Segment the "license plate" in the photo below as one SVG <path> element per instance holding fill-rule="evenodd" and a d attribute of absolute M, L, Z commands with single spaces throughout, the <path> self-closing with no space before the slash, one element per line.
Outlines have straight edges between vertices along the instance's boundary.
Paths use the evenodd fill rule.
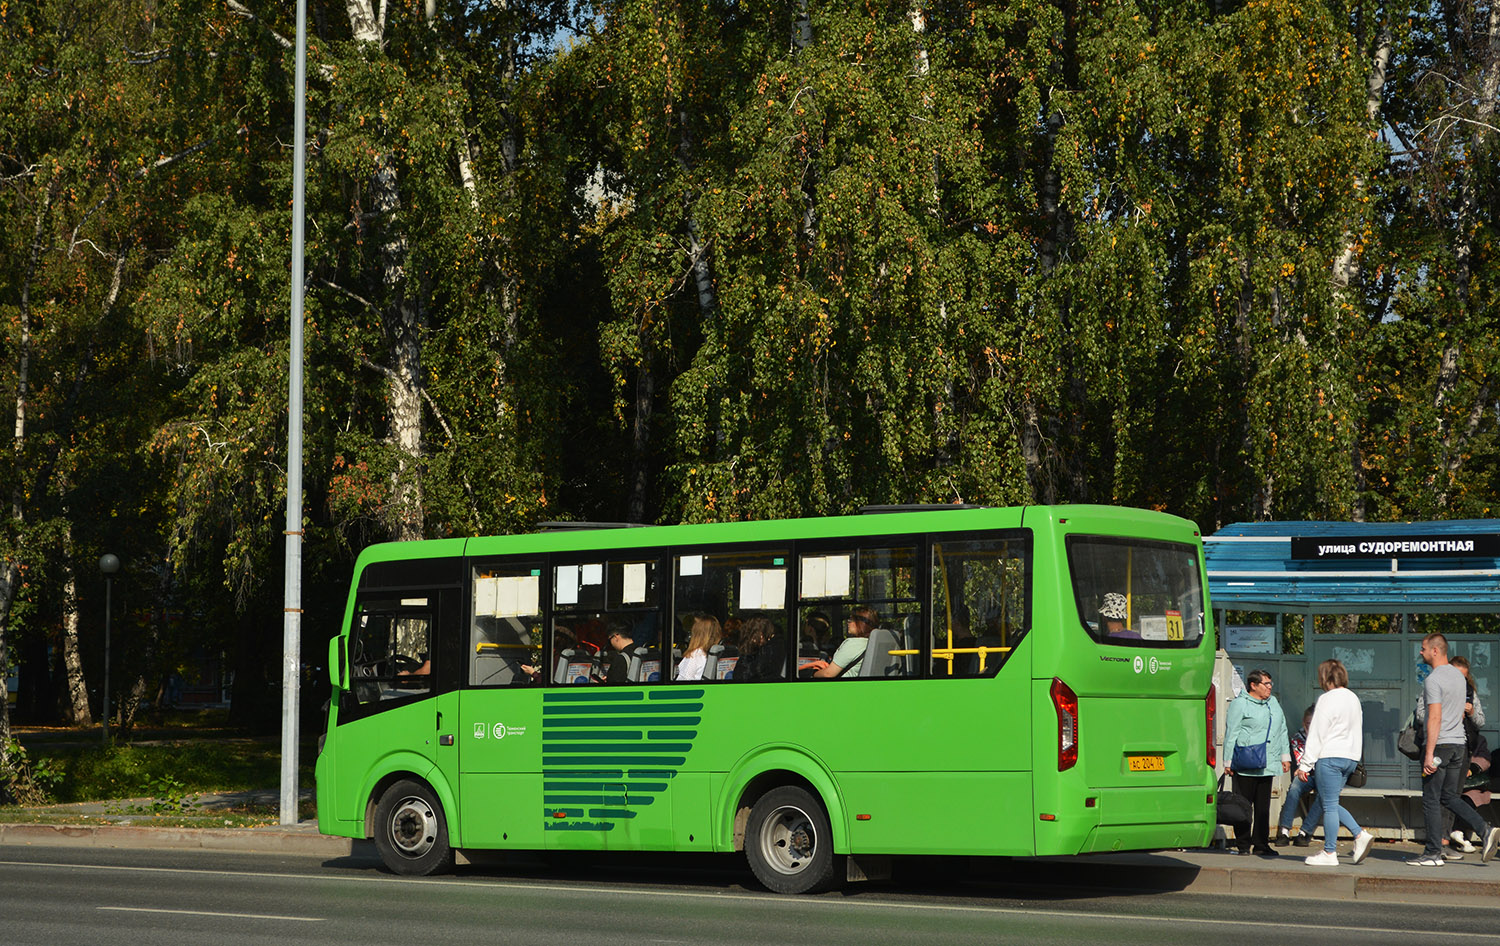
<path fill-rule="evenodd" d="M 1128 766 L 1129 770 L 1135 772 L 1164 771 L 1164 755 L 1138 755 L 1127 757 Z"/>

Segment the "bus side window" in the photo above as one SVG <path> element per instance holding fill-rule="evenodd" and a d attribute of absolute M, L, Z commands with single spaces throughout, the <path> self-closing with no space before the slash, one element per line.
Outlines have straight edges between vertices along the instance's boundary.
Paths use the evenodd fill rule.
<path fill-rule="evenodd" d="M 663 666 L 663 676 L 676 680 L 736 682 L 785 678 L 787 673 L 788 630 L 786 606 L 789 552 L 785 548 L 749 548 L 699 554 L 686 548 L 673 559 L 673 615 L 670 623 L 672 664 Z"/>
<path fill-rule="evenodd" d="M 350 670 L 356 700 L 363 705 L 431 693 L 433 686 L 431 658 L 432 648 L 432 621 L 430 612 L 414 610 L 395 601 L 362 603 L 355 617 L 355 624 L 350 637 Z M 425 604 L 427 599 L 415 599 Z"/>
<path fill-rule="evenodd" d="M 555 684 L 603 683 L 635 685 L 654 682 L 660 675 L 660 656 L 658 562 L 653 559 L 623 557 L 616 559 L 555 564 L 553 570 L 552 680 Z"/>
<path fill-rule="evenodd" d="M 1028 574 L 1029 544 L 1024 537 L 932 543 L 932 624 L 930 636 L 931 672 L 939 678 L 993 676 L 1029 630 L 1030 607 Z"/>
<path fill-rule="evenodd" d="M 541 564 L 476 564 L 473 569 L 468 686 L 507 686 L 528 685 L 539 680 L 541 659 L 541 610 L 539 597 Z"/>
<path fill-rule="evenodd" d="M 921 643 L 921 591 L 918 586 L 919 551 L 913 544 L 815 551 L 799 555 L 798 584 L 800 637 L 797 654 L 798 676 L 805 679 L 894 678 L 922 676 L 918 659 Z"/>

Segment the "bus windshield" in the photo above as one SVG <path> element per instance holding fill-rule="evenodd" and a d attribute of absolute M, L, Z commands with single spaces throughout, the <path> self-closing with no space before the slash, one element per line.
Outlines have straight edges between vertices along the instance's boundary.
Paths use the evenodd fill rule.
<path fill-rule="evenodd" d="M 1204 633 L 1204 601 L 1196 549 L 1186 544 L 1095 536 L 1070 536 L 1066 542 L 1073 590 L 1080 620 L 1085 631 L 1101 645 L 1195 648 Z"/>

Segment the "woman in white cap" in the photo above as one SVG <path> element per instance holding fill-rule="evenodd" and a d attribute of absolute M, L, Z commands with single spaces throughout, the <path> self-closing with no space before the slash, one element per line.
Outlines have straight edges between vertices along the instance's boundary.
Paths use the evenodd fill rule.
<path fill-rule="evenodd" d="M 1100 627 L 1105 636 L 1118 639 L 1141 639 L 1140 632 L 1128 629 L 1128 603 L 1125 595 L 1112 592 L 1104 595 L 1100 610 Z"/>

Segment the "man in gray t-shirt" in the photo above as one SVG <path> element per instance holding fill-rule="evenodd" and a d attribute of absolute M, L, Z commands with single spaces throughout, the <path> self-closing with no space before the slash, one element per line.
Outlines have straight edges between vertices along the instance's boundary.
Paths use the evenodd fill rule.
<path fill-rule="evenodd" d="M 1424 682 L 1422 705 L 1424 709 L 1424 717 L 1432 715 L 1425 708 L 1438 703 L 1441 707 L 1441 726 L 1435 741 L 1435 745 L 1464 745 L 1466 741 L 1463 723 L 1464 708 L 1466 701 L 1467 683 L 1461 671 L 1449 663 L 1445 662 L 1434 667 Z"/>
<path fill-rule="evenodd" d="M 1430 634 L 1422 641 L 1421 656 L 1432 669 L 1424 684 L 1423 695 L 1426 728 L 1423 761 L 1423 806 L 1426 841 L 1423 855 L 1408 862 L 1416 866 L 1431 867 L 1443 866 L 1445 858 L 1441 843 L 1444 836 L 1442 811 L 1444 807 L 1452 811 L 1456 820 L 1466 825 L 1484 839 L 1480 860 L 1489 861 L 1500 844 L 1500 828 L 1491 828 L 1474 808 L 1464 803 L 1459 793 L 1464 773 L 1465 741 L 1463 719 L 1467 686 L 1463 674 L 1449 664 L 1447 640 L 1442 634 Z M 1451 849 L 1445 857 L 1455 860 L 1463 855 Z"/>

